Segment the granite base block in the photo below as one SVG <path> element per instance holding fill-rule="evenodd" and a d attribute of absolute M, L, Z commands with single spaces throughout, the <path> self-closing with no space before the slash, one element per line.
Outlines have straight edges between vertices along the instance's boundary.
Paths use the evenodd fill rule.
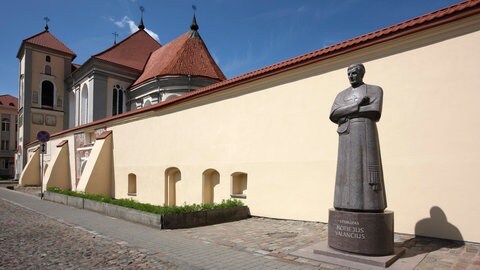
<path fill-rule="evenodd" d="M 394 225 L 393 212 L 387 211 L 380 213 L 342 211 L 340 210 L 330 209 L 329 212 L 328 235 L 328 245 L 332 248 L 342 251 L 358 254 L 374 256 L 383 256 L 393 254 L 394 250 Z"/>

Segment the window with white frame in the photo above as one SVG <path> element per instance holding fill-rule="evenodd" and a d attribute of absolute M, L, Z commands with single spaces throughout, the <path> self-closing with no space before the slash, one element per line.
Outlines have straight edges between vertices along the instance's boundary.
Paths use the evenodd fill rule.
<path fill-rule="evenodd" d="M 10 131 L 10 118 L 6 116 L 2 116 L 1 131 L 7 132 Z"/>
<path fill-rule="evenodd" d="M 80 119 L 80 124 L 86 124 L 88 120 L 88 87 L 89 86 L 85 85 L 82 87 L 81 96 L 81 109 L 80 114 L 81 112 Z"/>
<path fill-rule="evenodd" d="M 124 91 L 122 87 L 120 85 L 116 84 L 113 88 L 112 109 L 112 116 L 123 113 L 123 99 Z"/>

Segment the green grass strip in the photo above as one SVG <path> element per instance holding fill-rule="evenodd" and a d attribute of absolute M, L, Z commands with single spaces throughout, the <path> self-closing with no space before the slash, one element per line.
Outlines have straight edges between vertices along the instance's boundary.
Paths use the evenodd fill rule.
<path fill-rule="evenodd" d="M 92 200 L 116 205 L 138 210 L 146 212 L 164 215 L 164 214 L 175 213 L 184 213 L 202 211 L 216 209 L 235 207 L 244 205 L 242 201 L 234 199 L 230 199 L 224 200 L 220 203 L 206 204 L 197 204 L 177 206 L 164 206 L 154 205 L 146 203 L 141 203 L 136 201 L 132 199 L 114 199 L 106 196 L 90 194 L 81 192 L 77 192 L 68 190 L 63 190 L 59 188 L 55 187 L 50 187 L 46 189 L 51 192 L 77 197 L 88 199 Z"/>

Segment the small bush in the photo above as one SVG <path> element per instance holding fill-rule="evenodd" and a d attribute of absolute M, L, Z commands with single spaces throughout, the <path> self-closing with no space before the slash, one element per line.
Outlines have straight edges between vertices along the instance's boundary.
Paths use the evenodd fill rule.
<path fill-rule="evenodd" d="M 46 189 L 51 192 L 77 197 L 103 202 L 147 212 L 164 215 L 164 214 L 175 213 L 184 213 L 201 211 L 225 208 L 243 206 L 243 202 L 235 199 L 222 200 L 222 202 L 218 204 L 195 204 L 189 205 L 185 204 L 182 206 L 161 206 L 144 203 L 137 202 L 132 199 L 114 199 L 106 196 L 90 194 L 61 189 L 56 187 L 50 187 Z"/>

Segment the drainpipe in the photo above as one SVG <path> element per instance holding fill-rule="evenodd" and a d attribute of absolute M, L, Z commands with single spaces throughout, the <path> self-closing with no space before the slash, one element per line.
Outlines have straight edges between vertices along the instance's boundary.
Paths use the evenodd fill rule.
<path fill-rule="evenodd" d="M 192 75 L 188 74 L 188 78 L 189 82 L 188 89 L 190 93 L 192 91 L 191 86 L 191 76 Z"/>
<path fill-rule="evenodd" d="M 162 95 L 163 97 L 162 92 L 160 86 L 160 77 L 159 79 L 157 75 L 155 78 L 156 78 L 157 86 L 157 95 L 158 103 L 162 102 Z"/>

